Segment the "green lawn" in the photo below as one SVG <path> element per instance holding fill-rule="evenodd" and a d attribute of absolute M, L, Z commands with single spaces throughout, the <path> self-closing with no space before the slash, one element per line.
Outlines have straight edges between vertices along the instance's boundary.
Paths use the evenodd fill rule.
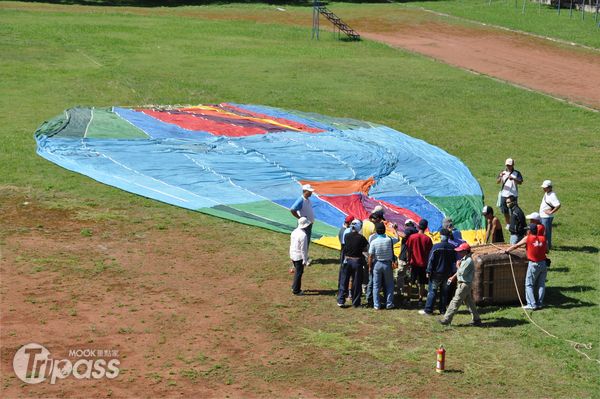
<path fill-rule="evenodd" d="M 154 9 L 66 6 L 1 2 L 0 13 L 0 107 L 3 111 L 0 153 L 0 193 L 25 192 L 49 206 L 59 206 L 94 213 L 85 203 L 89 200 L 110 208 L 144 207 L 146 212 L 168 219 L 187 212 L 166 205 L 133 196 L 54 166 L 36 155 L 33 133 L 41 122 L 75 105 L 93 106 L 232 102 L 260 104 L 377 122 L 425 140 L 461 158 L 479 181 L 491 204 L 498 190 L 494 180 L 506 157 L 513 157 L 525 180 L 521 190 L 521 205 L 526 212 L 537 210 L 542 193 L 539 187 L 543 179 L 552 179 L 563 206 L 557 217 L 547 300 L 549 308 L 532 316 L 555 335 L 595 346 L 590 355 L 599 359 L 600 337 L 598 333 L 600 276 L 598 248 L 600 204 L 597 197 L 600 190 L 600 114 L 576 107 L 374 42 L 347 43 L 324 34 L 319 42 L 310 40 L 310 28 L 201 19 L 202 12 L 220 13 L 219 6 Z M 488 308 L 482 317 L 497 326 L 483 329 L 454 328 L 446 330 L 409 311 L 339 313 L 332 298 L 320 297 L 321 301 L 298 310 L 272 309 L 281 328 L 294 336 L 285 343 L 301 351 L 304 346 L 320 347 L 325 355 L 337 359 L 349 377 L 378 388 L 407 383 L 427 389 L 434 349 L 441 342 L 466 365 L 462 373 L 450 374 L 438 384 L 469 396 L 486 397 L 597 397 L 599 364 L 584 359 L 565 342 L 547 337 L 525 320 L 519 308 Z M 255 372 L 281 382 L 304 371 L 322 383 L 339 378 L 339 368 L 273 369 L 257 367 Z M 336 288 L 336 264 L 310 269 L 307 283 L 322 289 Z M 276 271 L 286 256 L 285 236 L 260 231 L 261 238 L 281 243 L 281 253 L 263 271 Z M 450 12 L 452 2 L 423 3 L 444 12 Z M 336 253 L 324 248 L 315 248 L 315 257 L 336 258 Z M 259 12 L 268 6 L 240 6 L 239 12 Z M 597 41 L 588 41 L 583 34 L 579 42 L 599 47 Z M 361 325 L 359 333 L 349 327 L 351 320 Z M 314 326 L 311 315 L 326 315 Z M 236 242 L 235 228 L 228 228 L 234 236 L 227 242 Z M 213 220 L 208 216 L 197 214 L 198 220 Z M 362 363 L 366 371 L 351 368 Z M 228 6 L 227 13 L 235 13 L 236 7 Z M 272 321 L 258 320 L 259 326 Z"/>
<path fill-rule="evenodd" d="M 421 1 L 402 3 L 402 7 L 419 7 L 463 18 L 558 39 L 600 49 L 600 16 L 596 17 L 594 13 L 587 12 L 582 16 L 581 12 L 573 9 L 571 13 L 569 9 L 570 1 L 561 1 L 561 11 L 559 16 L 557 6 L 540 5 L 539 3 L 526 0 L 494 0 L 490 2 L 485 0 L 436 0 L 434 1 Z M 525 10 L 523 13 L 523 2 L 525 2 Z"/>

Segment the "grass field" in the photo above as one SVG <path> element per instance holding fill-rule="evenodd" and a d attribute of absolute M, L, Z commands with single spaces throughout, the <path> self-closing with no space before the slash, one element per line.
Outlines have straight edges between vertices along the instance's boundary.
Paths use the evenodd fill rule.
<path fill-rule="evenodd" d="M 0 9 L 0 106 L 3 110 L 0 153 L 0 205 L 25 197 L 50 213 L 58 209 L 76 213 L 80 219 L 90 221 L 90 231 L 82 231 L 78 240 L 86 240 L 100 221 L 128 228 L 129 221 L 141 220 L 149 236 L 156 234 L 166 237 L 190 231 L 200 244 L 219 243 L 218 227 L 226 232 L 232 252 L 256 252 L 263 262 L 247 265 L 259 280 L 287 293 L 289 281 L 286 269 L 287 236 L 246 228 L 128 194 L 59 168 L 36 156 L 33 132 L 41 122 L 75 105 L 92 106 L 231 102 L 260 104 L 377 122 L 425 140 L 462 159 L 478 179 L 490 204 L 496 196 L 495 177 L 507 157 L 513 157 L 526 180 L 521 189 L 521 206 L 527 212 L 537 210 L 541 196 L 540 182 L 550 177 L 563 204 L 556 220 L 552 269 L 549 274 L 547 300 L 548 308 L 532 317 L 557 336 L 594 345 L 590 356 L 600 358 L 600 337 L 598 333 L 600 274 L 598 239 L 600 140 L 600 115 L 374 42 L 344 43 L 324 34 L 321 41 L 310 41 L 310 29 L 252 22 L 216 21 L 202 18 L 203 13 L 259 13 L 273 8 L 266 5 L 159 9 L 63 6 L 2 1 Z M 331 294 L 294 301 L 288 298 L 262 301 L 250 310 L 257 325 L 263 327 L 271 346 L 287 348 L 290 354 L 285 361 L 264 355 L 271 363 L 241 368 L 234 356 L 204 377 L 234 382 L 244 375 L 297 388 L 315 385 L 312 396 L 354 396 L 352 392 L 328 392 L 327 385 L 357 382 L 374 396 L 469 397 L 597 397 L 599 365 L 580 356 L 564 341 L 548 338 L 528 322 L 516 307 L 490 307 L 482 314 L 488 328 L 442 328 L 411 310 L 377 313 L 367 310 L 339 311 Z M 304 286 L 328 292 L 336 288 L 336 252 L 314 247 L 313 257 L 332 260 L 307 270 Z M 186 383 L 192 385 L 205 378 L 188 368 L 169 379 L 160 378 L 161 368 L 149 366 L 149 374 L 134 383 L 153 381 L 173 394 Z M 454 372 L 438 377 L 432 371 L 435 350 L 441 342 L 447 347 Z M 6 243 L 28 232 L 2 219 L 0 244 L 4 253 L 14 252 Z M 91 271 L 71 274 L 66 269 L 47 268 L 39 272 L 74 280 L 83 274 L 116 273 L 102 262 Z M 32 268 L 40 263 L 20 253 L 21 264 L 4 267 Z M 66 265 L 76 266 L 66 249 L 54 255 Z M 439 11 L 450 12 L 450 2 L 433 2 Z M 252 385 L 240 389 L 266 397 L 270 392 L 253 390 Z M 274 391 L 271 396 L 296 396 L 292 391 Z M 3 375 L 3 389 L 17 383 Z M 458 315 L 457 324 L 468 322 L 467 314 Z M 70 311 L 70 320 L 79 321 L 76 309 Z M 582 43 L 598 47 L 597 42 L 577 38 Z M 247 242 L 250 234 L 259 245 Z M 130 330 L 121 326 L 123 338 Z M 10 334 L 3 328 L 3 342 Z M 297 10 L 309 18 L 310 11 Z M 184 301 L 180 307 L 195 306 Z"/>
<path fill-rule="evenodd" d="M 443 0 L 439 1 L 420 1 L 406 3 L 402 6 L 411 7 L 419 7 L 463 18 L 558 39 L 600 49 L 600 16 L 587 12 L 583 14 L 575 9 L 569 9 L 571 3 L 567 1 L 561 1 L 561 10 L 560 15 L 556 6 L 541 5 L 535 2 L 525 0 L 525 10 L 523 10 L 523 1 L 505 0 L 495 0 L 490 2 L 483 0 Z"/>

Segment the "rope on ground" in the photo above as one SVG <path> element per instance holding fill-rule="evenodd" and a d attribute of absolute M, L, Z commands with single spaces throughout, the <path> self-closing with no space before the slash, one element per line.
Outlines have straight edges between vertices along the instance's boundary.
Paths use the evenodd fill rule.
<path fill-rule="evenodd" d="M 509 253 L 509 258 L 512 276 L 515 287 L 520 304 L 523 311 L 530 322 L 550 337 L 561 340 L 561 339 L 571 344 L 574 350 L 584 356 L 589 360 L 594 361 L 600 364 L 600 360 L 592 358 L 586 353 L 579 349 L 583 348 L 587 350 L 592 350 L 592 343 L 585 344 L 574 341 L 567 339 L 561 338 L 549 332 L 542 327 L 531 318 L 529 313 L 523 307 L 524 305 L 519 291 L 518 286 L 515 275 L 512 259 L 513 255 Z M 505 250 L 493 244 L 490 244 L 499 250 L 503 251 Z"/>

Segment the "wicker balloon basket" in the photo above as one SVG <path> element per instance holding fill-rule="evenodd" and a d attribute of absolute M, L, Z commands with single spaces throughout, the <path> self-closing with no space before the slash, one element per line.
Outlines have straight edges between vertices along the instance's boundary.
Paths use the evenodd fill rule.
<path fill-rule="evenodd" d="M 475 265 L 475 269 L 472 286 L 472 293 L 473 299 L 477 305 L 511 304 L 519 302 L 518 297 L 513 278 L 509 256 L 502 251 L 510 247 L 508 244 L 496 244 L 494 245 L 482 245 L 472 247 L 473 257 Z M 521 297 L 524 302 L 525 280 L 528 264 L 524 248 L 511 252 L 512 261 L 516 282 Z"/>

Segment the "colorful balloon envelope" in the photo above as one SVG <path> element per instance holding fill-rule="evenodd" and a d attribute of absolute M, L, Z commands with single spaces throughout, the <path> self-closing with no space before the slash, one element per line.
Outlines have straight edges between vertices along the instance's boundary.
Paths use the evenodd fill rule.
<path fill-rule="evenodd" d="M 302 184 L 311 184 L 315 190 L 312 199 L 316 219 L 312 232 L 313 241 L 334 248 L 339 246 L 337 234 L 347 214 L 364 220 L 378 204 L 383 206 L 388 227 L 395 223 L 401 227 L 408 218 L 417 222 L 422 218 L 429 220 L 429 232 L 434 233 L 440 229 L 444 217 L 451 217 L 465 239 L 472 243 L 481 239 L 483 195 L 479 184 L 462 161 L 439 148 L 385 126 L 371 123 L 263 106 L 224 103 L 216 105 L 143 107 L 73 108 L 42 124 L 35 133 L 39 155 L 56 164 L 120 189 L 188 209 L 247 224 L 287 233 L 296 228 L 296 220 L 288 210 L 301 195 Z"/>

